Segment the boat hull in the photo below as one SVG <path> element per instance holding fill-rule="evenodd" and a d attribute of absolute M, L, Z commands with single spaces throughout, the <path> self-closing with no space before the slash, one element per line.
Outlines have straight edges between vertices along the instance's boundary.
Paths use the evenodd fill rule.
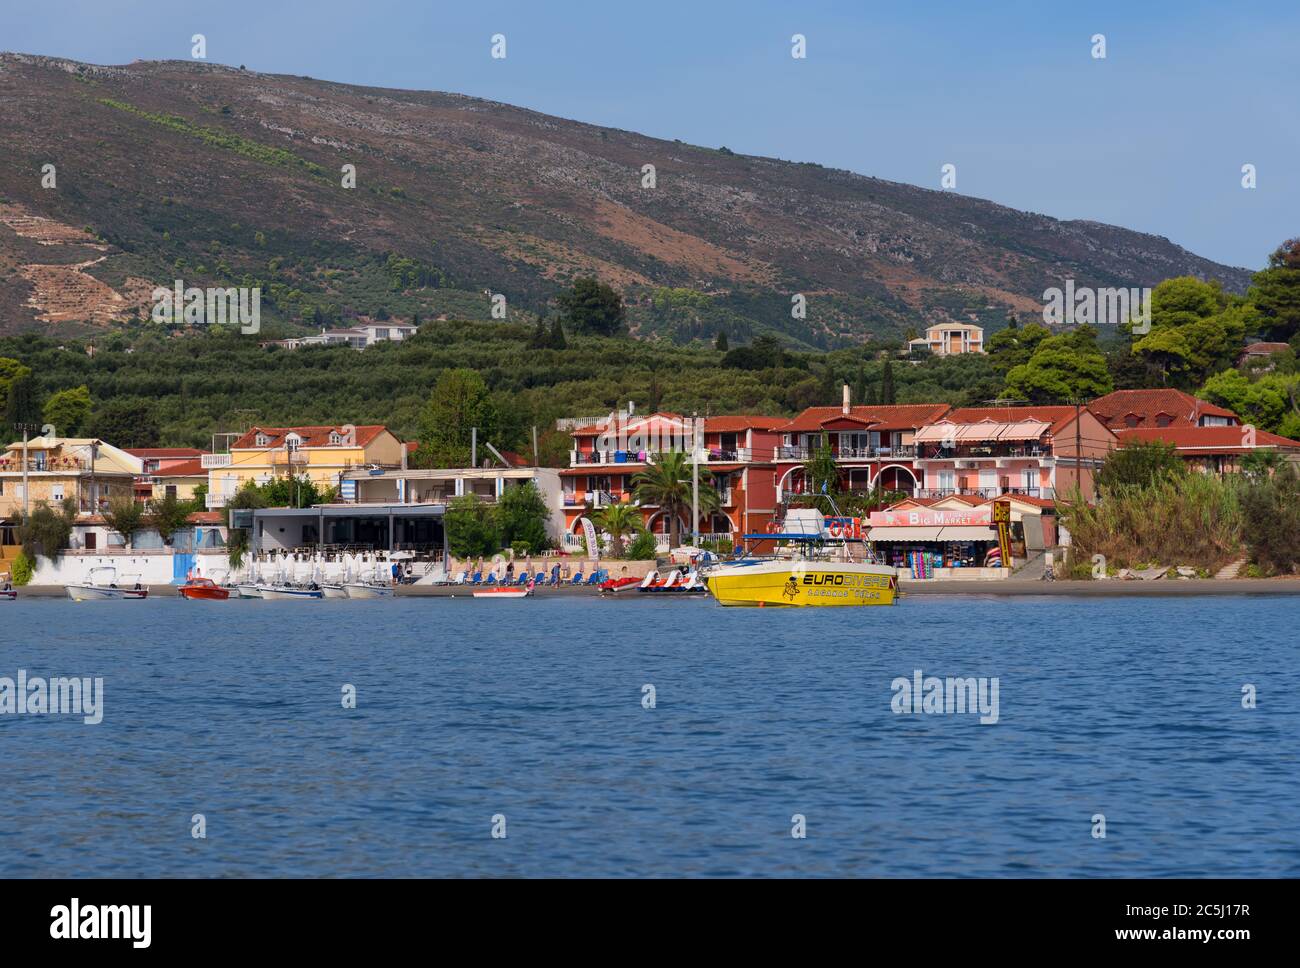
<path fill-rule="evenodd" d="M 240 598 L 259 599 L 262 597 L 257 585 L 251 584 L 241 584 L 236 586 L 237 591 Z"/>
<path fill-rule="evenodd" d="M 532 594 L 531 590 L 523 588 L 502 588 L 493 590 L 477 590 L 472 593 L 473 597 L 477 599 L 520 599 L 528 597 Z"/>
<path fill-rule="evenodd" d="M 66 596 L 75 601 L 125 600 L 128 596 L 125 589 L 83 585 L 69 585 L 65 587 Z"/>
<path fill-rule="evenodd" d="M 265 600 L 307 600 L 323 598 L 323 592 L 318 589 L 307 589 L 285 588 L 266 586 L 259 586 L 260 596 Z"/>
<path fill-rule="evenodd" d="M 221 601 L 228 600 L 230 596 L 230 589 L 218 586 L 187 586 L 183 585 L 178 587 L 178 592 L 181 597 L 190 600 L 206 600 Z"/>
<path fill-rule="evenodd" d="M 343 585 L 331 585 L 327 584 L 321 586 L 325 598 L 330 599 L 347 599 L 349 596 Z"/>
<path fill-rule="evenodd" d="M 389 598 L 393 597 L 394 590 L 391 586 L 375 585 L 360 583 L 348 583 L 343 586 L 349 599 L 370 599 Z"/>
<path fill-rule="evenodd" d="M 897 570 L 889 566 L 864 563 L 772 560 L 731 564 L 715 567 L 706 577 L 708 590 L 722 606 L 802 606 L 829 607 L 891 605 L 895 603 L 897 592 Z"/>

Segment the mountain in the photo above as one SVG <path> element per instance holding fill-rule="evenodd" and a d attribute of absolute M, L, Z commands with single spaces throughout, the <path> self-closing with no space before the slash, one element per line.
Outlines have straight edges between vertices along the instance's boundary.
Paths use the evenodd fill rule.
<path fill-rule="evenodd" d="M 1249 272 L 1202 259 L 1165 239 L 1093 222 L 1056 220 L 976 199 L 820 167 L 655 139 L 454 94 L 376 89 L 193 62 L 147 62 L 108 67 L 24 54 L 1 54 L 0 67 L 0 333 L 31 329 L 76 334 L 148 318 L 153 287 L 261 285 L 265 328 L 270 333 L 394 316 L 488 318 L 493 292 L 506 295 L 509 318 L 528 319 L 576 276 L 594 275 L 624 292 L 633 334 L 684 341 L 726 330 L 733 345 L 761 332 L 778 332 L 795 346 L 836 347 L 938 320 L 973 319 L 997 326 L 1009 310 L 1036 315 L 1043 290 L 1073 277 L 1079 286 L 1144 286 L 1181 273 L 1220 279 L 1228 290 L 1244 291 Z M 806 319 L 790 315 L 795 293 L 807 297 Z M 342 188 L 342 166 L 355 165 L 356 187 Z M 656 187 L 643 187 L 643 165 L 655 165 Z M 42 188 L 44 165 L 54 165 L 55 188 Z"/>

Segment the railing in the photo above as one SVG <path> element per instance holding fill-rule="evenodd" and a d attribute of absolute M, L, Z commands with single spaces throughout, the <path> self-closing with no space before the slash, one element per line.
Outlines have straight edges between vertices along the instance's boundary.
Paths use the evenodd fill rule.
<path fill-rule="evenodd" d="M 212 493 L 210 492 L 205 495 L 205 505 L 208 510 L 214 510 L 224 508 L 233 495 L 228 495 L 224 493 Z"/>
<path fill-rule="evenodd" d="M 1025 447 L 1008 447 L 972 446 L 959 448 L 947 448 L 943 447 L 923 448 L 919 456 L 927 460 L 940 459 L 980 459 L 1052 457 L 1052 449 L 1037 446 Z"/>
<path fill-rule="evenodd" d="M 917 455 L 916 445 L 902 445 L 895 447 L 884 446 L 851 448 L 831 446 L 832 454 L 836 460 L 864 460 L 910 459 Z M 818 449 L 800 446 L 781 446 L 776 448 L 776 460 L 790 460 L 805 461 L 813 457 Z"/>
<path fill-rule="evenodd" d="M 213 453 L 200 455 L 201 469 L 210 469 L 230 466 L 232 462 L 232 455 L 228 453 L 222 454 Z"/>
<path fill-rule="evenodd" d="M 911 496 L 921 498 L 941 498 L 957 495 L 991 498 L 1016 495 L 1050 499 L 1054 498 L 1054 488 L 995 486 L 994 487 L 930 488 L 917 489 Z"/>
<path fill-rule="evenodd" d="M 89 461 L 84 459 L 71 457 L 43 458 L 39 459 L 29 457 L 25 463 L 27 472 L 71 471 L 82 472 L 89 470 Z M 10 457 L 0 458 L 0 472 L 21 472 L 24 468 L 24 461 L 19 457 Z"/>
<path fill-rule="evenodd" d="M 634 451 L 596 451 L 589 453 L 570 451 L 571 466 L 642 464 L 654 463 L 652 452 Z M 744 463 L 774 460 L 779 448 L 714 448 L 701 449 L 701 466 L 706 466 L 710 463 Z M 618 460 L 618 454 L 623 454 L 624 460 Z"/>

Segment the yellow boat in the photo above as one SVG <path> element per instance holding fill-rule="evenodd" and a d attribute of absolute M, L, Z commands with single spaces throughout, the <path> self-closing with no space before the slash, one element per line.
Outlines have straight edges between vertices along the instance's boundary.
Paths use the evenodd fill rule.
<path fill-rule="evenodd" d="M 895 604 L 898 582 L 896 569 L 886 565 L 863 562 L 776 558 L 772 559 L 746 559 L 713 566 L 702 575 L 711 594 L 724 606 L 863 606 Z"/>

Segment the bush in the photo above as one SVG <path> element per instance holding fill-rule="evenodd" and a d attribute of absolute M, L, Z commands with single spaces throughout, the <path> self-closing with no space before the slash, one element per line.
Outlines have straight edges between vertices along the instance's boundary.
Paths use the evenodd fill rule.
<path fill-rule="evenodd" d="M 1251 561 L 1267 574 L 1293 574 L 1300 565 L 1300 476 L 1291 467 L 1283 467 L 1271 475 L 1254 478 L 1242 494 L 1242 506 L 1245 525 L 1245 539 Z"/>
<path fill-rule="evenodd" d="M 23 587 L 30 583 L 34 574 L 34 566 L 32 560 L 23 552 L 19 552 L 13 563 L 11 579 L 14 586 Z"/>
<path fill-rule="evenodd" d="M 654 560 L 657 556 L 657 537 L 651 532 L 642 530 L 628 546 L 623 557 L 629 560 Z"/>

